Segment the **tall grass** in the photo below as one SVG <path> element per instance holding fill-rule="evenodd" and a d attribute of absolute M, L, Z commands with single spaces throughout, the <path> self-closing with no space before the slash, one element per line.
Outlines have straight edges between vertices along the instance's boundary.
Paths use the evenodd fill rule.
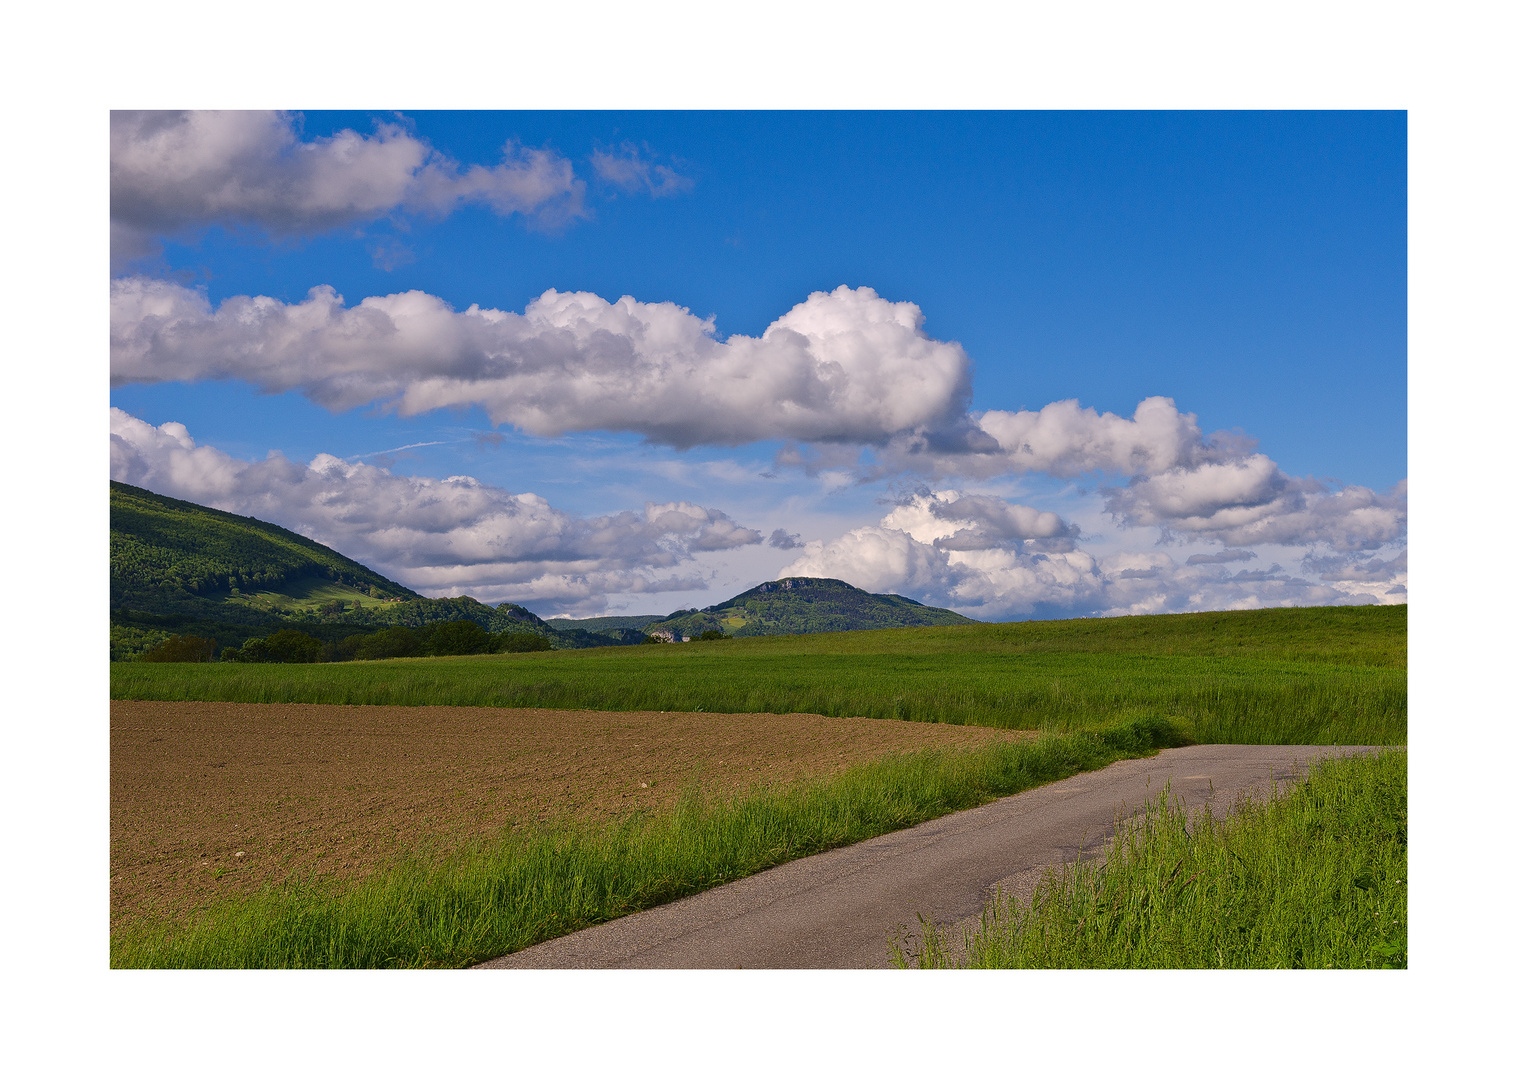
<path fill-rule="evenodd" d="M 918 956 L 910 957 L 895 945 L 897 966 L 1000 968 L 1330 968 L 1407 967 L 1407 823 L 1406 750 L 1324 761 L 1282 799 L 1246 804 L 1221 822 L 1205 811 L 1188 824 L 1186 810 L 1165 791 L 1140 821 L 1118 831 L 1104 866 L 1077 866 L 1046 878 L 1029 903 L 1002 898 L 985 913 L 980 928 L 957 941 L 927 926 Z"/>
<path fill-rule="evenodd" d="M 458 967 L 515 951 L 568 932 L 713 887 L 783 862 L 911 825 L 1175 741 L 1178 734 L 1157 719 L 1142 719 L 1097 734 L 1051 735 L 1032 743 L 998 743 L 971 751 L 931 751 L 891 756 L 831 778 L 726 801 L 709 801 L 689 792 L 672 812 L 598 826 L 564 822 L 529 834 L 508 834 L 439 860 L 419 852 L 387 871 L 346 889 L 295 881 L 244 899 L 224 901 L 191 921 L 137 923 L 112 935 L 112 967 L 267 968 Z"/>
<path fill-rule="evenodd" d="M 1162 713 L 1198 742 L 1402 745 L 1406 740 L 1406 608 L 1328 608 L 927 628 L 543 653 L 316 665 L 112 665 L 112 697 L 132 699 L 522 707 L 727 712 L 803 712 L 1027 729 L 1084 730 L 1103 727 L 1137 713 Z"/>

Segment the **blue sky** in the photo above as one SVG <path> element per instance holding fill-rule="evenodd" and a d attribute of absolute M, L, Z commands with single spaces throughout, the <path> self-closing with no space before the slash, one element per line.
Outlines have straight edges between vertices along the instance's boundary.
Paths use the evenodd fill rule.
<path fill-rule="evenodd" d="M 1407 128 L 1403 112 L 310 113 L 226 117 L 113 114 L 113 478 L 287 524 L 425 592 L 521 602 L 545 615 L 658 611 L 716 602 L 782 572 L 827 574 L 993 619 L 1311 603 L 1401 602 L 1406 599 L 1407 351 Z M 522 317 L 550 289 L 609 302 L 575 325 Z M 766 398 L 748 376 L 784 370 L 791 390 Z M 766 330 L 803 304 L 804 341 Z M 415 291 L 408 308 L 361 302 Z M 307 294 L 320 286 L 341 295 L 313 308 Z"/>

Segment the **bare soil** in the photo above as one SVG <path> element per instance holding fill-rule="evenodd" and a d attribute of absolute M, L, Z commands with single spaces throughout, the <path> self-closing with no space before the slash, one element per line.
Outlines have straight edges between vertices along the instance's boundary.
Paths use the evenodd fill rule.
<path fill-rule="evenodd" d="M 603 712 L 531 709 L 111 701 L 111 922 L 145 915 L 184 914 L 216 898 L 292 877 L 358 879 L 418 850 L 440 852 L 514 828 L 568 817 L 594 820 L 667 807 L 690 785 L 719 797 L 827 774 L 895 751 L 972 746 L 1033 734 L 886 720 L 811 715 Z"/>

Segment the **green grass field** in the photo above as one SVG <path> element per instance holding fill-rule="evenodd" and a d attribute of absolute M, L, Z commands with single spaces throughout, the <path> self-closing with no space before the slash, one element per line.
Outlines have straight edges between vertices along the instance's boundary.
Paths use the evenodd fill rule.
<path fill-rule="evenodd" d="M 111 691 L 113 698 L 350 704 L 450 705 L 726 712 L 805 712 L 1057 731 L 1093 730 L 1141 716 L 1162 718 L 1197 743 L 1406 744 L 1406 606 L 1293 609 L 919 628 L 525 654 L 314 665 L 112 664 Z"/>
<path fill-rule="evenodd" d="M 987 910 L 979 928 L 958 941 L 928 927 L 914 957 L 895 947 L 897 966 L 995 968 L 1406 968 L 1408 943 L 1407 751 L 1389 750 L 1376 755 L 1320 761 L 1301 783 L 1276 800 L 1248 804 L 1220 822 L 1205 812 L 1188 824 L 1186 810 L 1163 793 L 1141 822 L 1120 830 L 1102 867 L 1076 866 L 1046 878 L 1028 904 L 1004 898 Z"/>
<path fill-rule="evenodd" d="M 464 965 L 729 881 L 797 857 L 853 842 L 1166 745 L 1195 742 L 1405 745 L 1407 725 L 1406 607 L 1363 607 L 1261 611 L 909 629 L 525 654 L 307 665 L 113 663 L 112 697 L 138 699 L 821 713 L 1043 730 L 1037 742 L 970 751 L 900 755 L 822 781 L 715 804 L 689 799 L 674 813 L 595 826 L 565 821 L 533 833 L 486 838 L 470 851 L 439 859 L 423 851 L 353 888 L 296 881 L 207 910 L 193 922 L 144 922 L 112 934 L 113 967 L 413 967 Z M 1115 871 L 1062 908 L 1068 951 L 1031 952 L 1025 916 L 1008 910 L 997 924 L 1020 927 L 1014 955 L 981 947 L 975 962 L 1079 966 L 1350 966 L 1405 961 L 1405 752 L 1400 802 L 1369 798 L 1317 795 L 1292 803 L 1292 829 L 1268 825 L 1263 844 L 1219 832 L 1213 848 L 1182 844 L 1161 812 L 1141 848 L 1165 863 L 1143 862 L 1117 893 Z M 1246 860 L 1296 859 L 1294 873 L 1317 884 L 1288 902 L 1253 898 L 1265 879 L 1224 865 L 1241 856 Z M 1223 908 L 1192 907 L 1149 938 L 1134 939 L 1134 928 L 1154 922 L 1136 897 L 1213 895 Z M 1343 883 L 1345 841 L 1373 833 L 1383 848 Z M 1402 821 L 1402 870 L 1390 872 L 1383 841 Z M 1351 904 L 1350 930 L 1324 929 L 1332 900 Z M 1313 951 L 1303 944 L 1309 932 L 1347 942 Z M 1374 928 L 1360 895 L 1344 889 L 1375 889 Z M 929 934 L 925 963 L 948 962 Z M 1303 791 L 1330 792 L 1332 776 L 1305 784 Z M 1107 936 L 1085 946 L 1097 922 Z"/>

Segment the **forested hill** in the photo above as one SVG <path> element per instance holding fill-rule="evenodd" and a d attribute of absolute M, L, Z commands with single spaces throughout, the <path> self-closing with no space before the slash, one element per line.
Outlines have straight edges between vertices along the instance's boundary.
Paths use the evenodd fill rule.
<path fill-rule="evenodd" d="M 237 648 L 284 625 L 329 643 L 388 627 L 417 628 L 468 620 L 490 633 L 531 633 L 547 638 L 557 649 L 634 644 L 651 635 L 695 638 L 710 630 L 737 637 L 972 623 L 972 619 L 895 595 L 873 595 L 836 579 L 792 578 L 766 583 L 703 611 L 678 611 L 664 618 L 623 617 L 583 621 L 594 625 L 556 625 L 515 604 L 485 605 L 470 597 L 426 598 L 324 545 L 273 524 L 162 496 L 138 487 L 112 482 L 110 512 L 110 593 L 113 659 L 131 659 L 173 635 L 192 635 L 213 641 L 217 650 Z"/>
<path fill-rule="evenodd" d="M 110 580 L 112 609 L 140 600 L 156 606 L 183 593 L 187 598 L 264 590 L 277 591 L 306 579 L 324 579 L 378 599 L 420 599 L 420 595 L 319 543 L 273 524 L 158 495 L 147 490 L 112 481 L 110 509 Z"/>
<path fill-rule="evenodd" d="M 328 547 L 273 524 L 162 496 L 138 487 L 112 482 L 110 496 L 110 593 L 112 659 L 129 659 L 174 635 L 192 635 L 213 641 L 217 650 L 236 647 L 281 627 L 293 627 L 328 642 L 387 627 L 425 627 L 464 619 L 491 633 L 532 633 L 546 638 L 557 648 L 573 648 L 625 644 L 641 640 L 642 634 L 552 626 L 522 606 L 506 603 L 491 607 L 470 597 L 426 598 Z"/>
<path fill-rule="evenodd" d="M 710 608 L 678 612 L 643 629 L 649 635 L 662 631 L 681 637 L 697 637 L 713 629 L 735 637 L 780 634 L 800 634 L 901 627 L 969 624 L 977 621 L 946 609 L 929 607 L 909 598 L 891 594 L 871 594 L 837 579 L 793 577 L 765 583 Z"/>

